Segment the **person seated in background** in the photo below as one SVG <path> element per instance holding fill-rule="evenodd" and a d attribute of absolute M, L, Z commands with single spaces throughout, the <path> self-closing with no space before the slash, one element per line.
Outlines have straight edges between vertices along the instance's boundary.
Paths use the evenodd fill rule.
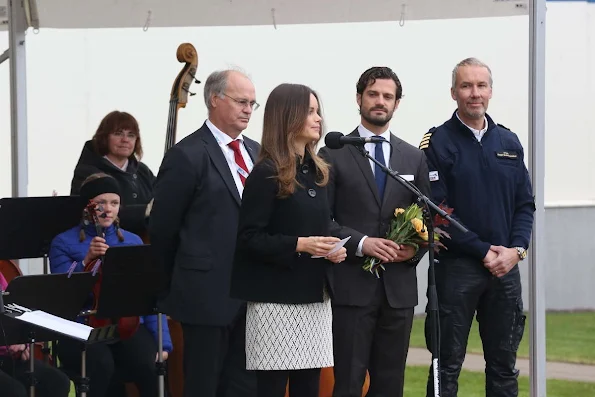
<path fill-rule="evenodd" d="M 56 236 L 51 243 L 49 255 L 51 273 L 65 273 L 71 271 L 84 271 L 85 267 L 104 255 L 110 247 L 142 244 L 140 237 L 119 227 L 118 217 L 120 205 L 120 187 L 116 179 L 104 173 L 97 173 L 89 176 L 83 183 L 80 190 L 83 208 L 90 202 L 97 204 L 97 219 L 103 231 L 103 236 L 98 235 L 92 219 L 84 211 L 82 223 Z M 124 382 L 135 382 L 141 397 L 158 397 L 158 377 L 155 366 L 158 356 L 158 315 L 140 316 L 140 326 L 131 338 L 110 343 L 100 343 L 87 346 L 87 375 L 90 379 L 90 390 L 87 397 L 126 397 Z M 58 357 L 66 370 L 80 373 L 81 349 L 79 344 L 69 339 L 59 340 Z M 166 318 L 163 314 L 163 358 L 165 361 L 173 348 Z M 83 318 L 78 319 L 83 322 Z"/>
<path fill-rule="evenodd" d="M 0 346 L 0 396 L 5 397 L 28 397 L 28 375 L 31 353 L 28 346 L 24 344 L 17 344 L 19 345 Z M 34 375 L 37 382 L 35 391 L 37 396 L 42 397 L 68 397 L 70 389 L 70 381 L 66 375 L 58 369 L 39 360 L 35 359 L 34 366 Z M 6 290 L 8 283 L 1 272 L 0 275 L 0 291 Z"/>
<path fill-rule="evenodd" d="M 147 165 L 141 162 L 143 152 L 138 122 L 131 114 L 119 111 L 112 111 L 104 117 L 92 139 L 85 143 L 79 159 L 74 171 L 71 187 L 71 195 L 78 195 L 83 181 L 92 174 L 102 172 L 114 177 L 119 183 L 121 190 L 120 200 L 121 207 L 119 216 L 123 228 L 136 234 L 143 235 L 147 232 L 147 224 L 146 220 L 150 212 L 152 204 L 154 175 Z"/>

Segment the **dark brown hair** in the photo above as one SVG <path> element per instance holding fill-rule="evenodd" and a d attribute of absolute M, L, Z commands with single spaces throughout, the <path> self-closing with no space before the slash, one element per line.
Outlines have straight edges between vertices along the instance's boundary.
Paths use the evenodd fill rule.
<path fill-rule="evenodd" d="M 402 86 L 400 81 L 395 72 L 393 72 L 390 68 L 386 67 L 372 67 L 365 71 L 360 77 L 356 85 L 356 92 L 361 95 L 362 95 L 367 87 L 375 83 L 376 79 L 391 79 L 395 82 L 396 86 L 396 91 L 395 95 L 397 100 L 400 100 L 402 97 Z"/>
<path fill-rule="evenodd" d="M 138 161 L 142 158 L 143 152 L 138 122 L 132 115 L 126 112 L 116 111 L 112 111 L 104 117 L 93 137 L 93 143 L 95 151 L 101 156 L 106 156 L 109 152 L 109 135 L 116 132 L 124 130 L 129 130 L 136 135 L 135 147 L 131 157 L 135 156 Z"/>
<path fill-rule="evenodd" d="M 88 176 L 81 185 L 81 187 L 87 183 L 94 180 L 102 178 L 112 178 L 115 180 L 111 175 L 104 173 L 95 173 Z M 91 220 L 86 218 L 85 212 L 83 212 L 83 216 L 81 222 L 81 229 L 79 233 L 79 241 L 82 242 L 86 239 L 86 235 L 84 230 L 85 224 Z M 113 223 L 115 227 L 118 239 L 120 242 L 124 241 L 124 237 L 119 226 L 119 217 L 116 217 Z"/>
<path fill-rule="evenodd" d="M 297 167 L 297 157 L 294 144 L 297 137 L 305 130 L 310 107 L 310 94 L 314 95 L 319 103 L 318 115 L 321 115 L 320 102 L 316 93 L 307 86 L 298 84 L 281 84 L 274 89 L 268 97 L 264 112 L 262 143 L 260 155 L 261 160 L 268 159 L 272 161 L 277 171 L 277 178 L 279 189 L 278 196 L 284 198 L 294 193 L 296 188 L 299 184 L 296 179 Z M 317 185 L 324 186 L 328 183 L 329 175 L 329 166 L 323 159 L 316 154 L 316 144 L 322 135 L 324 130 L 322 120 L 319 139 L 315 142 L 308 143 L 306 149 L 315 164 L 317 177 Z"/>

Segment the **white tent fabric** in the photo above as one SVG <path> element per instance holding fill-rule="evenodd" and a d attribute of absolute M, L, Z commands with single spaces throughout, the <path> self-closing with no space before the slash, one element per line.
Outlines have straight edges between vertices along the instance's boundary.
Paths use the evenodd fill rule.
<path fill-rule="evenodd" d="M 389 21 L 488 17 L 526 15 L 528 11 L 528 0 L 411 0 L 407 1 L 383 0 L 182 0 L 97 0 L 91 1 L 69 0 L 27 0 L 25 10 L 29 15 L 29 25 L 38 28 L 118 28 L 151 26 L 156 27 L 217 26 L 328 23 Z M 1 11 L 7 0 L 0 0 L 0 29 L 7 29 L 7 13 Z"/>
<path fill-rule="evenodd" d="M 545 228 L 544 192 L 545 144 L 545 26 L 546 0 L 414 0 L 404 1 L 382 0 L 97 0 L 89 1 L 71 0 L 0 0 L 0 31 L 9 28 L 9 52 L 0 55 L 0 63 L 10 56 L 13 196 L 27 196 L 27 153 L 26 64 L 25 32 L 29 27 L 66 29 L 73 28 L 110 28 L 257 25 L 267 25 L 390 21 L 403 22 L 408 20 L 498 17 L 528 14 L 530 21 L 529 38 L 529 56 L 530 60 L 529 81 L 530 143 L 528 153 L 531 174 L 536 202 L 535 224 L 529 257 L 530 277 L 530 365 L 531 397 L 546 397 L 545 338 L 545 270 L 539 265 L 543 253 Z M 7 7 L 9 1 L 13 7 Z M 9 27 L 9 18 L 13 22 Z"/>

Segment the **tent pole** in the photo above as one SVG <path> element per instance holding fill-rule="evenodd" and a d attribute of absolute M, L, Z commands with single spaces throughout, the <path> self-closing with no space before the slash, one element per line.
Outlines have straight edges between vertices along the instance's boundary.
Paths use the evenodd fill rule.
<path fill-rule="evenodd" d="M 545 160 L 545 44 L 546 0 L 529 0 L 529 7 L 529 115 L 529 153 L 530 169 L 536 208 L 532 239 L 529 255 L 529 307 L 530 331 L 529 335 L 530 349 L 530 397 L 546 397 L 546 327 L 545 260 L 545 213 L 544 204 Z"/>
<path fill-rule="evenodd" d="M 8 54 L 10 63 L 10 79 L 11 133 L 11 158 L 12 180 L 12 197 L 26 197 L 28 185 L 28 158 L 27 135 L 27 96 L 26 73 L 26 55 L 25 34 L 27 27 L 24 6 L 24 0 L 8 0 L 9 29 L 9 50 Z"/>

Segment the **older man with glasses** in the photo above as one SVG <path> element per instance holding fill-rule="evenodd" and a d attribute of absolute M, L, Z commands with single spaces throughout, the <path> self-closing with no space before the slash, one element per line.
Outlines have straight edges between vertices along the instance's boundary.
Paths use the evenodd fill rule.
<path fill-rule="evenodd" d="M 219 397 L 250 397 L 255 395 L 255 377 L 245 370 L 245 303 L 229 297 L 230 277 L 235 246 L 239 212 L 244 183 L 258 156 L 260 145 L 242 134 L 248 125 L 252 114 L 259 106 L 255 99 L 255 87 L 247 76 L 237 71 L 225 70 L 212 73 L 204 85 L 204 95 L 209 117 L 200 129 L 186 137 L 168 151 L 159 170 L 154 190 L 154 201 L 150 222 L 150 238 L 156 254 L 169 277 L 169 288 L 159 303 L 161 310 L 182 324 L 184 343 L 184 396 Z"/>

